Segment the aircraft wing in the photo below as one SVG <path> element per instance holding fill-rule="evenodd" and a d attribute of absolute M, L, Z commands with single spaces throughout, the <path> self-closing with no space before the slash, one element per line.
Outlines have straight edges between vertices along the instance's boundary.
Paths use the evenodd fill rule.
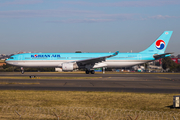
<path fill-rule="evenodd" d="M 119 51 L 117 51 L 111 55 L 107 56 L 100 57 L 87 59 L 83 60 L 74 61 L 78 64 L 80 64 L 84 65 L 89 64 L 93 64 L 107 60 L 105 59 L 108 58 L 118 55 Z"/>
<path fill-rule="evenodd" d="M 166 55 L 170 54 L 174 54 L 172 53 L 163 53 L 165 54 L 161 54 L 157 55 L 159 54 L 152 56 L 156 59 L 159 59 Z"/>

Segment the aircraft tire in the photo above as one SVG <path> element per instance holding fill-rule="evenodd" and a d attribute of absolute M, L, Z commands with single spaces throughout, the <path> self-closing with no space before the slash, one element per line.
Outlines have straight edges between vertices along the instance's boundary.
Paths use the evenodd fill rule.
<path fill-rule="evenodd" d="M 93 70 L 91 70 L 91 74 L 94 74 L 96 72 Z"/>
<path fill-rule="evenodd" d="M 21 73 L 24 74 L 24 70 L 22 70 Z"/>
<path fill-rule="evenodd" d="M 86 74 L 89 74 L 89 72 L 90 71 L 86 70 Z"/>

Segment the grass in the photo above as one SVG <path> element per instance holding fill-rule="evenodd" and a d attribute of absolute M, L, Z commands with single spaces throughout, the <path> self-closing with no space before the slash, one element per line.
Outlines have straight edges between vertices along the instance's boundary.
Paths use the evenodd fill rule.
<path fill-rule="evenodd" d="M 0 93 L 0 106 L 21 106 L 42 107 L 87 107 L 104 108 L 117 109 L 115 108 L 122 109 L 138 110 L 157 111 L 179 111 L 180 113 L 180 109 L 170 109 L 170 106 L 174 105 L 173 104 L 173 96 L 178 94 L 152 94 L 136 93 L 114 92 L 83 92 L 61 91 L 29 91 L 9 90 L 1 90 Z"/>
<path fill-rule="evenodd" d="M 103 77 L 37 77 L 31 78 L 26 76 L 18 77 L 13 77 L 15 76 L 11 77 L 6 76 L 8 77 L 6 77 L 0 76 L 0 79 L 98 79 Z"/>

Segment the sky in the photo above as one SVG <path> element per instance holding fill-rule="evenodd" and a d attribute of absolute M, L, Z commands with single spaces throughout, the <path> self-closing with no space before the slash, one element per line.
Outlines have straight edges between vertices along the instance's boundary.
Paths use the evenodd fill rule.
<path fill-rule="evenodd" d="M 140 52 L 148 47 L 165 31 L 169 30 L 174 31 L 167 47 L 166 52 L 174 52 L 174 54 L 180 54 L 179 45 L 180 47 L 180 23 L 179 25 L 180 17 L 180 0 L 83 0 L 13 0 L 0 0 L 0 54 L 11 54 L 15 52 L 25 51 L 34 52 L 54 52 L 54 53 L 82 51 L 83 52 L 113 52 L 117 51 L 122 52 Z"/>

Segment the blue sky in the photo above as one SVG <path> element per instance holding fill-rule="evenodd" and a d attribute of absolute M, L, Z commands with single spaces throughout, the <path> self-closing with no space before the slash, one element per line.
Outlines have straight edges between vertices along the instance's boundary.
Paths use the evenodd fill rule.
<path fill-rule="evenodd" d="M 169 30 L 175 31 L 174 32 L 168 45 L 166 52 L 173 52 L 176 54 L 180 53 L 179 44 L 180 46 L 180 36 L 179 32 L 180 24 L 179 25 L 180 17 L 180 0 L 89 0 L 83 1 L 75 0 L 69 1 L 71 0 L 0 0 L 0 54 L 9 54 L 20 51 L 43 52 L 73 52 L 80 50 L 83 52 L 113 52 L 118 50 L 121 52 L 139 52 L 145 49 L 157 39 L 164 31 Z"/>

